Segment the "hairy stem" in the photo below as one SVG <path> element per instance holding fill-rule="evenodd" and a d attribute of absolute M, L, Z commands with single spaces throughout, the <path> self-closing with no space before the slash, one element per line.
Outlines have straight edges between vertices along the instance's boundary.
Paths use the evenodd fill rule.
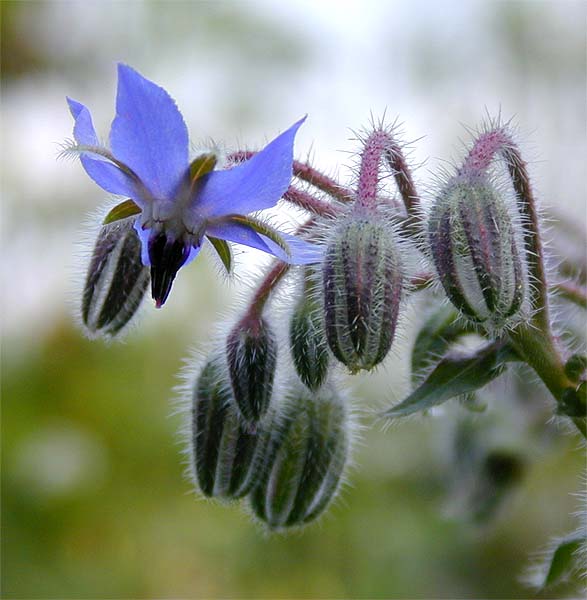
<path fill-rule="evenodd" d="M 279 260 L 275 260 L 271 268 L 260 284 L 252 298 L 247 313 L 248 316 L 260 316 L 266 303 L 272 292 L 287 273 L 291 265 Z M 315 219 L 311 218 L 303 224 L 297 229 L 296 234 L 299 234 L 309 229 L 315 223 Z"/>
<path fill-rule="evenodd" d="M 420 206 L 420 198 L 418 194 L 407 162 L 400 146 L 391 137 L 386 151 L 385 156 L 389 166 L 393 172 L 394 178 L 399 191 L 407 213 L 410 218 L 416 223 L 420 218 L 419 210 Z"/>
<path fill-rule="evenodd" d="M 340 214 L 340 210 L 332 204 L 323 201 L 308 193 L 293 186 L 290 186 L 283 196 L 283 199 L 315 215 L 333 218 Z"/>
<path fill-rule="evenodd" d="M 565 371 L 565 361 L 555 339 L 550 331 L 545 332 L 532 326 L 532 324 L 521 324 L 510 332 L 510 340 L 519 354 L 534 370 L 546 386 L 558 404 L 562 406 L 565 393 L 576 390 L 578 385 L 570 379 Z M 585 437 L 585 417 L 577 417 L 571 419 Z"/>

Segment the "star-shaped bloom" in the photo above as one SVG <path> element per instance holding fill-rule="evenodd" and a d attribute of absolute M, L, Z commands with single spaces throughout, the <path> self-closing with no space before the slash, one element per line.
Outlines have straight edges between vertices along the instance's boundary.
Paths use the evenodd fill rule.
<path fill-rule="evenodd" d="M 319 261 L 322 248 L 296 237 L 278 231 L 248 214 L 275 206 L 290 184 L 292 173 L 294 137 L 305 118 L 301 119 L 248 160 L 225 170 L 214 170 L 218 157 L 213 153 L 203 154 L 190 162 L 188 129 L 174 101 L 165 90 L 145 78 L 128 66 L 120 64 L 118 68 L 118 85 L 115 116 L 110 131 L 109 148 L 101 144 L 95 131 L 89 110 L 78 101 L 67 99 L 75 123 L 73 132 L 76 143 L 68 149 L 77 153 L 87 174 L 105 191 L 128 198 L 109 213 L 106 222 L 132 217 L 142 245 L 142 262 L 151 269 L 152 294 L 158 308 L 166 301 L 177 271 L 195 258 L 206 241 L 210 242 L 227 265 L 230 259 L 229 241 L 259 249 L 291 264 L 306 264 Z"/>

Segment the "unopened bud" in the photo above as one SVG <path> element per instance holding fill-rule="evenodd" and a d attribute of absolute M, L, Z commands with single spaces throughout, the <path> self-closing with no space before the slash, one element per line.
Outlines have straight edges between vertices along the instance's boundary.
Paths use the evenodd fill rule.
<path fill-rule="evenodd" d="M 143 265 L 141 258 L 141 244 L 137 234 L 133 227 L 134 218 L 129 218 L 104 225 L 100 229 L 89 266 L 82 297 L 82 321 L 91 335 L 114 336 L 122 330 L 136 312 L 144 296 L 150 280 L 149 269 Z"/>
<path fill-rule="evenodd" d="M 252 433 L 243 427 L 233 402 L 225 366 L 218 356 L 209 360 L 204 366 L 194 386 L 192 400 L 192 426 L 191 439 L 192 465 L 195 479 L 202 494 L 209 497 L 232 498 L 240 498 L 249 492 L 256 480 L 258 459 L 260 455 L 258 450 L 261 432 Z"/>
<path fill-rule="evenodd" d="M 266 413 L 271 399 L 277 359 L 277 342 L 274 334 L 265 320 L 259 316 L 246 315 L 233 329 L 228 336 L 226 345 L 227 361 L 232 389 L 237 407 L 243 420 L 250 425 L 255 425 Z"/>
<path fill-rule="evenodd" d="M 523 302 L 525 288 L 523 267 L 517 244 L 513 221 L 503 198 L 488 182 L 477 180 L 472 182 L 459 181 L 448 186 L 437 199 L 430 218 L 428 233 L 431 253 L 444 290 L 451 301 L 463 314 L 474 322 L 485 323 L 498 328 L 519 312 Z"/>
<path fill-rule="evenodd" d="M 302 382 L 311 390 L 317 390 L 324 382 L 328 374 L 329 360 L 328 349 L 321 316 L 319 303 L 314 297 L 314 291 L 310 282 L 306 283 L 303 293 L 294 309 L 290 324 L 290 347 L 295 368 Z M 307 277 L 312 277 L 308 273 Z"/>
<path fill-rule="evenodd" d="M 402 292 L 403 279 L 400 256 L 392 229 L 383 219 L 377 220 L 373 217 L 347 219 L 335 232 L 326 252 L 322 272 L 324 297 L 325 329 L 328 343 L 335 357 L 354 373 L 362 369 L 370 370 L 385 358 L 391 346 L 396 327 Z"/>
<path fill-rule="evenodd" d="M 342 400 L 333 386 L 324 385 L 316 395 L 297 383 L 295 389 L 291 389 L 276 410 L 267 433 L 268 439 L 264 450 L 265 456 L 259 481 L 250 494 L 253 512 L 274 531 L 306 524 L 321 515 L 333 499 L 339 487 L 349 451 L 349 416 Z"/>

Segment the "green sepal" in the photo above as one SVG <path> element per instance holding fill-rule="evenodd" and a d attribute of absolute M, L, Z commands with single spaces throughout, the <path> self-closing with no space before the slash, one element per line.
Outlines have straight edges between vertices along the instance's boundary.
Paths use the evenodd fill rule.
<path fill-rule="evenodd" d="M 104 225 L 130 217 L 138 214 L 141 212 L 141 208 L 131 199 L 127 199 L 110 210 L 103 221 L 103 225 Z"/>
<path fill-rule="evenodd" d="M 251 216 L 235 215 L 228 215 L 225 220 L 250 227 L 252 229 L 257 233 L 266 237 L 280 247 L 285 252 L 288 257 L 291 256 L 291 251 L 288 244 L 281 236 L 278 231 L 267 224 Z"/>
<path fill-rule="evenodd" d="M 223 264 L 228 274 L 231 274 L 232 270 L 232 253 L 229 244 L 224 240 L 210 236 L 206 236 L 209 241 L 217 253 Z"/>
<path fill-rule="evenodd" d="M 472 352 L 461 352 L 454 351 L 447 353 L 421 385 L 404 400 L 381 415 L 388 418 L 401 417 L 432 408 L 454 397 L 470 393 L 484 386 L 502 373 L 507 362 L 519 360 L 512 348 L 502 341 L 491 342 Z"/>
<path fill-rule="evenodd" d="M 214 170 L 217 162 L 217 156 L 213 153 L 206 153 L 197 157 L 191 162 L 189 170 L 190 176 L 190 181 L 193 182 Z"/>
<path fill-rule="evenodd" d="M 562 539 L 559 543 L 546 563 L 547 568 L 543 579 L 540 583 L 541 588 L 546 588 L 552 586 L 565 580 L 573 573 L 580 564 L 580 560 L 577 554 L 579 548 L 587 543 L 586 537 L 576 534 L 572 534 Z"/>

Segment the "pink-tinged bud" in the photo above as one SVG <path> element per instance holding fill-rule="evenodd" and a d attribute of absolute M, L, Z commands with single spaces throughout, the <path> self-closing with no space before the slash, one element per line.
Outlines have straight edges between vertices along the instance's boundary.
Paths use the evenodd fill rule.
<path fill-rule="evenodd" d="M 482 323 L 494 328 L 501 328 L 520 311 L 523 304 L 526 286 L 524 271 L 515 232 L 515 223 L 502 196 L 485 179 L 477 178 L 470 181 L 458 180 L 448 185 L 437 199 L 431 213 L 428 228 L 430 251 L 442 285 L 449 299 L 465 316 L 474 322 Z"/>
<path fill-rule="evenodd" d="M 322 282 L 324 301 L 324 323 L 328 343 L 335 357 L 353 372 L 372 369 L 386 357 L 394 337 L 402 294 L 403 278 L 400 254 L 392 228 L 380 214 L 365 216 L 350 216 L 335 230 L 327 249 L 322 269 Z"/>
<path fill-rule="evenodd" d="M 234 398 L 240 414 L 244 422 L 254 427 L 266 413 L 271 399 L 277 359 L 277 342 L 274 334 L 264 318 L 259 316 L 247 314 L 233 329 L 227 338 L 226 347 L 227 361 Z"/>

